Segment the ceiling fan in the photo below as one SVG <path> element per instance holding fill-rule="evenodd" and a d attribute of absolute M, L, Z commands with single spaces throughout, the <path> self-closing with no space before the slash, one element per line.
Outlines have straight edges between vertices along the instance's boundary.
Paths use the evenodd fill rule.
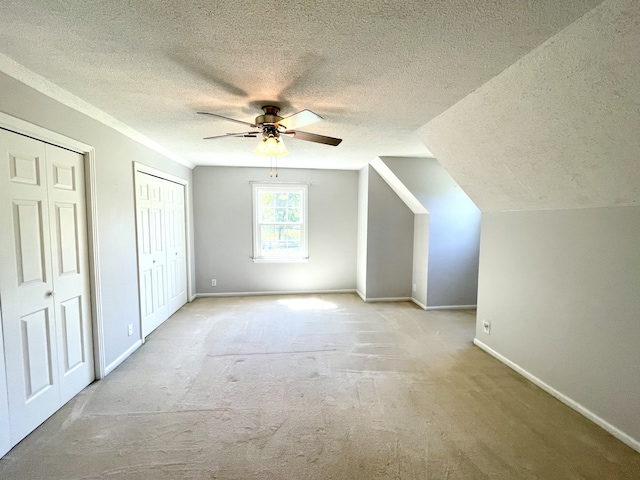
<path fill-rule="evenodd" d="M 203 139 L 213 139 L 229 137 L 257 137 L 260 133 L 263 138 L 255 152 L 267 156 L 279 156 L 287 153 L 280 136 L 285 135 L 301 140 L 334 146 L 340 145 L 342 139 L 305 132 L 295 129 L 323 120 L 321 116 L 307 109 L 297 112 L 287 117 L 282 117 L 278 115 L 280 108 L 272 105 L 266 105 L 262 107 L 264 113 L 256 117 L 254 123 L 247 122 L 208 112 L 197 112 L 198 114 L 207 115 L 246 125 L 255 130 L 207 137 Z"/>

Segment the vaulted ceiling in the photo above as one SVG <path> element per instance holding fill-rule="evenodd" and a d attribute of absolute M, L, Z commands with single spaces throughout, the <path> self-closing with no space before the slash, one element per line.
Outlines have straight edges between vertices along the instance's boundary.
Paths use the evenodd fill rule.
<path fill-rule="evenodd" d="M 498 210 L 565 209 L 640 205 L 640 45 L 640 3 L 636 0 L 607 0 L 512 65 L 420 129 L 420 135 L 442 164 L 483 211 Z"/>
<path fill-rule="evenodd" d="M 256 138 L 230 138 L 203 141 L 202 137 L 245 130 L 242 125 L 195 114 L 203 110 L 251 122 L 265 103 L 278 105 L 285 116 L 306 107 L 326 119 L 303 130 L 344 139 L 340 146 L 332 147 L 286 138 L 290 154 L 280 160 L 282 166 L 357 169 L 378 156 L 430 156 L 417 130 L 473 92 L 599 4 L 601 0 L 409 0 L 398 2 L 382 0 L 271 1 L 97 0 L 5 0 L 0 3 L 0 53 L 142 133 L 184 159 L 198 165 L 263 165 L 265 160 L 253 154 Z"/>

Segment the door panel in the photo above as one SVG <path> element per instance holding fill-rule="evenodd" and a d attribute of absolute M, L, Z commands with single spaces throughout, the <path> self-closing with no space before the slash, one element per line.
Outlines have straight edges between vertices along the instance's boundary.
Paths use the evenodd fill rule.
<path fill-rule="evenodd" d="M 141 252 L 145 255 L 151 255 L 151 219 L 148 207 L 142 207 L 138 209 L 139 213 L 139 228 L 141 236 L 140 240 Z"/>
<path fill-rule="evenodd" d="M 16 151 L 15 152 L 7 151 L 10 168 L 10 178 L 11 182 L 40 186 L 40 155 L 31 155 Z"/>
<path fill-rule="evenodd" d="M 54 371 L 51 349 L 51 329 L 49 309 L 43 309 L 21 317 L 21 339 L 23 346 L 23 361 L 25 381 L 25 396 L 27 404 L 33 397 L 50 388 L 54 385 L 53 377 Z"/>
<path fill-rule="evenodd" d="M 61 303 L 61 323 L 63 335 L 63 364 L 64 368 L 63 373 L 66 375 L 85 363 L 85 355 L 86 343 L 85 341 L 82 310 L 82 301 L 81 297 L 76 297 Z"/>
<path fill-rule="evenodd" d="M 18 281 L 20 285 L 34 282 L 41 283 L 46 281 L 45 275 L 44 256 L 45 246 L 42 229 L 43 222 L 41 201 L 37 200 L 31 200 L 13 199 L 13 206 L 14 214 L 13 218 L 15 239 L 15 253 L 18 270 Z"/>
<path fill-rule="evenodd" d="M 55 164 L 54 162 L 53 167 L 54 178 L 53 183 L 53 187 L 59 189 L 75 191 L 75 170 L 74 166 L 65 164 Z"/>
<path fill-rule="evenodd" d="M 48 169 L 48 184 L 49 214 L 51 221 L 52 276 L 55 289 L 54 305 L 57 328 L 58 375 L 61 401 L 63 405 L 95 379 L 94 374 L 91 314 L 86 220 L 86 202 L 84 194 L 84 162 L 83 155 L 50 145 L 45 146 Z"/>
<path fill-rule="evenodd" d="M 77 238 L 78 230 L 76 211 L 76 204 L 71 204 L 58 203 L 55 205 L 56 221 L 56 230 L 58 249 L 59 268 L 58 275 L 69 274 L 76 274 L 80 273 L 78 269 L 78 258 L 79 254 Z"/>
<path fill-rule="evenodd" d="M 47 188 L 44 144 L 35 140 L 5 131 L 0 129 L 0 220 L 3 226 L 0 230 L 0 286 L 5 354 L 7 367 L 7 385 L 12 444 L 17 443 L 60 407 L 60 392 L 56 378 L 58 370 L 57 333 L 54 315 L 53 284 L 51 270 L 50 224 L 47 208 Z"/>
<path fill-rule="evenodd" d="M 155 300 L 154 309 L 159 312 L 166 308 L 166 297 L 165 293 L 166 285 L 166 281 L 165 270 L 164 265 L 159 265 L 154 268 L 154 296 Z"/>
<path fill-rule="evenodd" d="M 141 300 L 142 310 L 143 315 L 142 316 L 143 324 L 148 318 L 148 317 L 153 315 L 154 311 L 153 288 L 153 278 L 152 280 L 153 273 L 151 269 L 142 272 L 142 283 L 141 292 L 142 296 Z"/>
<path fill-rule="evenodd" d="M 151 239 L 154 242 L 152 243 L 153 253 L 161 255 L 164 253 L 164 240 L 163 229 L 164 225 L 163 218 L 164 205 L 158 200 L 152 200 L 152 207 L 151 211 L 152 215 L 152 226 L 153 226 Z"/>

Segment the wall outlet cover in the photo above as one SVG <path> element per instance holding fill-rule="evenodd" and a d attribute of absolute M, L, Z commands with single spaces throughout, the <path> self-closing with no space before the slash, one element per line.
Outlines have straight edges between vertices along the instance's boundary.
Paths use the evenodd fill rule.
<path fill-rule="evenodd" d="M 484 333 L 488 334 L 488 335 L 490 334 L 491 326 L 491 322 L 487 321 L 483 321 L 483 327 Z"/>
<path fill-rule="evenodd" d="M 211 279 L 211 286 L 214 287 L 217 285 L 217 280 L 215 279 Z"/>

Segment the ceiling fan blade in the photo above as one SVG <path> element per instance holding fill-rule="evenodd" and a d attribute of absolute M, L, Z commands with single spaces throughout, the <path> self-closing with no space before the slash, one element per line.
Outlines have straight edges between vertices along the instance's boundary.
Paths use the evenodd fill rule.
<path fill-rule="evenodd" d="M 257 135 L 263 133 L 261 132 L 256 132 L 250 131 L 250 132 L 228 133 L 228 134 L 213 136 L 207 137 L 202 138 L 204 139 L 215 139 L 227 137 L 256 137 Z"/>
<path fill-rule="evenodd" d="M 242 124 L 252 126 L 250 127 L 255 127 L 256 125 L 249 122 L 242 121 L 216 114 L 208 112 L 197 112 L 198 114 L 207 115 L 234 122 Z"/>
<path fill-rule="evenodd" d="M 339 145 L 342 141 L 342 139 L 304 132 L 295 130 L 290 130 L 283 133 L 293 135 L 293 138 L 312 142 L 335 146 Z"/>
<path fill-rule="evenodd" d="M 309 110 L 305 109 L 286 117 L 278 122 L 278 125 L 290 130 L 315 123 L 319 121 L 323 120 L 323 118 L 315 113 Z"/>

